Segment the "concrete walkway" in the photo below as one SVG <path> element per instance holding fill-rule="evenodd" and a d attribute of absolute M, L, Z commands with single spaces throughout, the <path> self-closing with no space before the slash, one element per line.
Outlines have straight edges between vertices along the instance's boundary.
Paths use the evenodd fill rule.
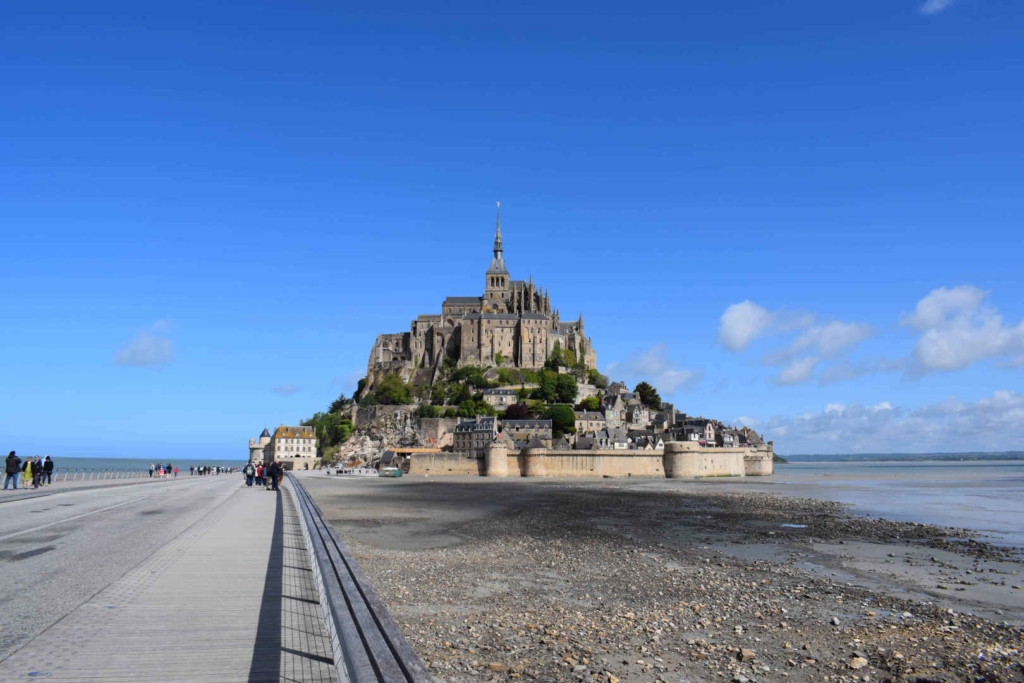
<path fill-rule="evenodd" d="M 290 495 L 241 486 L 221 503 L 165 546 L 0 663 L 0 682 L 37 680 L 117 682 L 323 681 L 337 681 L 309 560 Z"/>
<path fill-rule="evenodd" d="M 190 479 L 198 481 L 199 477 L 183 477 L 176 478 L 136 477 L 124 479 L 107 479 L 68 481 L 56 481 L 49 485 L 34 489 L 30 485 L 26 487 L 19 485 L 19 489 L 0 489 L 0 504 L 22 500 L 26 500 L 65 492 L 146 484 L 165 484 Z M 236 474 L 228 476 L 240 476 Z"/>

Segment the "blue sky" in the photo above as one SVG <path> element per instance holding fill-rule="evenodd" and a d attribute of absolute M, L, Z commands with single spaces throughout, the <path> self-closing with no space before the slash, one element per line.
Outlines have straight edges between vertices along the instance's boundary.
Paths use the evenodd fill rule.
<path fill-rule="evenodd" d="M 0 448 L 64 455 L 243 457 L 246 440 L 267 425 L 296 421 L 325 406 L 360 375 L 376 333 L 405 330 L 414 314 L 437 311 L 444 295 L 479 295 L 493 234 L 494 200 L 502 200 L 506 260 L 515 277 L 534 275 L 566 318 L 583 312 L 603 370 L 625 381 L 651 380 L 684 411 L 757 426 L 784 452 L 1000 450 L 1024 448 L 1024 300 L 1022 288 L 1024 5 L 994 0 L 880 0 L 851 3 L 792 0 L 770 3 L 519 3 L 496 11 L 485 4 L 345 3 L 8 3 L 0 12 L 0 225 L 6 257 L 0 270 Z"/>

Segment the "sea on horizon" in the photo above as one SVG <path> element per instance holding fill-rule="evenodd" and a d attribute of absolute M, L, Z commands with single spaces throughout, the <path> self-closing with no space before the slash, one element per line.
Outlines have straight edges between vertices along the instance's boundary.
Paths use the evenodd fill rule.
<path fill-rule="evenodd" d="M 178 460 L 172 459 L 161 461 L 143 458 L 89 457 L 57 457 L 51 456 L 54 461 L 57 471 L 63 468 L 72 469 L 136 471 L 144 471 L 148 469 L 150 463 L 157 465 L 170 463 L 181 471 L 187 472 L 190 466 L 200 466 L 238 468 L 243 467 L 247 461 L 246 457 L 234 459 L 184 459 Z"/>

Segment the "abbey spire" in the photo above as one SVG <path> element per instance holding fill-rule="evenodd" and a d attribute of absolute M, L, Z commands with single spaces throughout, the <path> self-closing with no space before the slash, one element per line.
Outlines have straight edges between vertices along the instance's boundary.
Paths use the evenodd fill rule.
<path fill-rule="evenodd" d="M 503 250 L 502 237 L 500 223 L 500 202 L 497 202 L 498 209 L 495 236 L 493 250 L 493 258 L 487 272 L 488 279 L 487 280 L 489 288 L 499 287 L 504 288 L 508 286 L 508 271 L 503 260 Z"/>

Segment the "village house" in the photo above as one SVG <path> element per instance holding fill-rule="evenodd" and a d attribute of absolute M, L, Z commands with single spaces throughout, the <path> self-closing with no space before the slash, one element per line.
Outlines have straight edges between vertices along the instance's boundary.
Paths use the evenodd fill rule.
<path fill-rule="evenodd" d="M 457 425 L 453 434 L 453 450 L 457 452 L 471 453 L 477 457 L 483 457 L 487 447 L 495 438 L 497 434 L 497 419 L 493 417 L 478 417 L 471 420 L 464 420 Z"/>
<path fill-rule="evenodd" d="M 553 429 L 551 420 L 532 419 L 524 420 L 503 420 L 503 431 L 515 442 L 517 450 L 523 448 L 534 439 L 538 439 L 548 447 L 551 443 Z"/>
<path fill-rule="evenodd" d="M 575 411 L 575 426 L 577 434 L 584 434 L 588 432 L 594 432 L 606 428 L 607 424 L 604 414 L 596 411 Z"/>
<path fill-rule="evenodd" d="M 602 400 L 602 405 L 607 427 L 612 428 L 620 427 L 625 423 L 626 415 L 626 406 L 619 393 L 608 393 Z"/>
<path fill-rule="evenodd" d="M 483 389 L 483 400 L 490 405 L 497 411 L 503 411 L 510 406 L 518 402 L 518 392 L 514 389 Z"/>

